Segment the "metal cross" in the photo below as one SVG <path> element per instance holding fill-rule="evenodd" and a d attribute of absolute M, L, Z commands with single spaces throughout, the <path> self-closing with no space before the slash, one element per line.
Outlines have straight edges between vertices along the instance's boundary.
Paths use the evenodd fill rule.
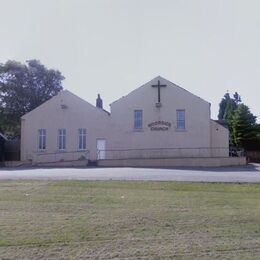
<path fill-rule="evenodd" d="M 160 84 L 160 80 L 158 80 L 158 84 L 156 85 L 152 85 L 152 87 L 154 87 L 158 88 L 158 103 L 160 103 L 160 89 L 161 87 L 165 87 L 168 85 L 162 85 Z"/>

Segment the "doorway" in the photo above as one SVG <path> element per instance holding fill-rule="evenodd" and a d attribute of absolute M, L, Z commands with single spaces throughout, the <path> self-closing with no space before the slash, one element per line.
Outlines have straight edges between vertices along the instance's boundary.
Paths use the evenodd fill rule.
<path fill-rule="evenodd" d="M 105 159 L 106 155 L 105 152 L 106 154 L 106 140 L 104 139 L 97 139 L 97 158 L 98 160 L 102 160 Z"/>

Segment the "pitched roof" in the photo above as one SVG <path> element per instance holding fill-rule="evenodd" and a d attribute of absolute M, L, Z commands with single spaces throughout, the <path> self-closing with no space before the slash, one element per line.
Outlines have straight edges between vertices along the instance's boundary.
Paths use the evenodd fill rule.
<path fill-rule="evenodd" d="M 187 92 L 192 95 L 200 99 L 205 102 L 210 104 L 209 102 L 196 95 L 185 89 L 168 80 L 164 78 L 159 75 L 159 76 L 156 77 L 149 81 L 145 83 L 139 87 L 130 92 L 125 96 L 123 96 L 120 98 L 114 101 L 110 104 L 110 106 L 114 103 L 119 101 L 120 100 L 125 98 L 130 95 L 134 92 L 148 84 L 153 81 L 158 80 L 163 80 L 170 83 L 171 84 L 180 89 Z"/>
<path fill-rule="evenodd" d="M 52 97 L 34 109 L 27 113 L 22 116 L 21 118 L 24 119 L 30 114 L 35 112 L 36 111 L 42 106 L 54 99 L 63 94 L 67 94 L 71 95 L 75 97 L 81 101 L 85 103 L 94 109 L 99 110 L 97 111 L 101 111 L 109 115 L 111 114 L 107 111 L 103 109 L 98 108 L 87 101 L 76 95 L 68 90 L 63 90 L 61 91 L 56 95 Z"/>

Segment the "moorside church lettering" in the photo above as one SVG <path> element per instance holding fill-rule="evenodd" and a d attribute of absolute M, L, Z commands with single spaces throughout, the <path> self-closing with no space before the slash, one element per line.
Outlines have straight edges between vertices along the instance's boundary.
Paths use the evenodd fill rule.
<path fill-rule="evenodd" d="M 148 127 L 149 127 L 151 131 L 165 131 L 169 130 L 170 126 L 171 128 L 171 123 L 166 121 L 155 121 L 150 123 L 149 122 Z"/>

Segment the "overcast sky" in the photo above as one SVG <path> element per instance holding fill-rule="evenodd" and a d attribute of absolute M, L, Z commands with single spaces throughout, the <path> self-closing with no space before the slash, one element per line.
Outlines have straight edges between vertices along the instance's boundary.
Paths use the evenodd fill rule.
<path fill-rule="evenodd" d="M 231 93 L 238 92 L 254 114 L 260 117 L 260 92 L 259 88 L 260 74 L 260 0 L 118 0 L 0 0 L 0 62 L 3 63 L 9 59 L 24 62 L 29 59 L 38 59 L 49 68 L 59 69 L 65 77 L 64 87 L 88 101 L 94 105 L 97 93 L 101 94 L 106 107 L 115 100 L 126 94 L 155 77 L 160 75 L 208 101 L 212 104 L 212 117 L 217 118 L 219 102 L 227 90 Z"/>

